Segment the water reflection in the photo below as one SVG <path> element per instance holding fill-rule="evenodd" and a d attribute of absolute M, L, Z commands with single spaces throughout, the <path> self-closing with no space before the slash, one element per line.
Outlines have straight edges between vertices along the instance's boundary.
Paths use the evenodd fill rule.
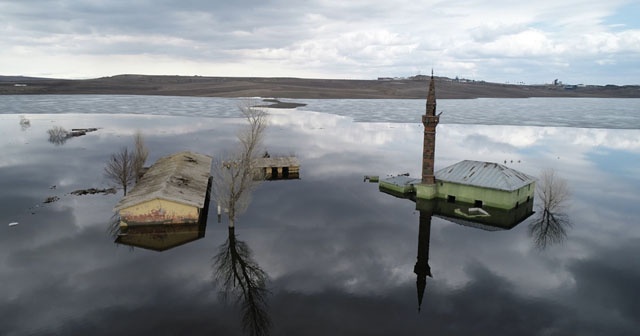
<path fill-rule="evenodd" d="M 565 243 L 541 252 L 535 250 L 526 228 L 543 212 L 535 207 L 536 214 L 510 231 L 488 232 L 450 224 L 432 216 L 429 241 L 420 240 L 413 205 L 370 190 L 375 186 L 359 182 L 364 174 L 386 174 L 418 171 L 417 125 L 355 123 L 332 116 L 318 116 L 314 125 L 300 126 L 294 122 L 309 123 L 308 115 L 295 112 L 282 126 L 270 128 L 266 138 L 270 151 L 286 153 L 292 147 L 305 165 L 305 179 L 291 183 L 266 183 L 259 187 L 247 213 L 239 217 L 236 236 L 250 245 L 253 258 L 269 276 L 267 285 L 272 334 L 294 334 L 299 330 L 313 330 L 319 334 L 446 334 L 454 324 L 460 333 L 525 334 L 555 329 L 560 334 L 633 334 L 638 326 L 635 284 L 640 280 L 640 264 L 629 256 L 638 254 L 640 228 L 633 221 L 638 217 L 638 177 L 639 131 L 591 129 L 445 125 L 439 159 L 442 167 L 463 157 L 481 157 L 489 160 L 522 159 L 524 171 L 531 174 L 546 166 L 554 166 L 568 179 L 573 191 L 572 207 L 566 211 L 574 224 Z M 240 334 L 240 318 L 235 309 L 216 300 L 212 286 L 213 257 L 228 237 L 227 225 L 209 229 L 205 238 L 159 254 L 137 250 L 131 254 L 105 237 L 104 224 L 119 196 L 64 197 L 33 215 L 27 209 L 50 194 L 49 186 L 56 184 L 59 195 L 84 187 L 108 185 L 100 171 L 113 148 L 128 145 L 136 127 L 149 134 L 150 160 L 184 149 L 206 152 L 231 147 L 239 120 L 136 116 L 86 115 L 86 122 L 104 127 L 98 134 L 55 148 L 46 140 L 51 118 L 60 124 L 83 115 L 30 116 L 32 128 L 22 133 L 15 115 L 0 121 L 0 164 L 3 201 L 0 240 L 3 314 L 0 320 L 0 334 L 43 334 L 55 328 L 62 334 L 113 333 L 114 326 L 122 334 L 160 334 L 179 329 L 186 334 Z M 413 271 L 425 259 L 435 278 L 426 276 L 422 314 L 416 317 L 417 275 Z M 416 243 L 432 249 L 417 262 Z M 486 143 L 470 142 L 474 135 L 491 136 Z M 530 144 L 510 146 L 512 139 L 530 139 Z M 14 228 L 6 227 L 13 220 L 21 223 Z"/>
<path fill-rule="evenodd" d="M 271 320 L 267 308 L 267 297 L 269 293 L 266 287 L 268 275 L 253 258 L 251 250 L 246 242 L 238 239 L 233 226 L 228 227 L 228 238 L 224 244 L 220 246 L 218 254 L 213 259 L 214 283 L 221 287 L 221 293 L 224 298 L 232 301 L 239 306 L 242 314 L 242 322 L 245 332 L 251 335 L 267 335 L 271 324 Z"/>
<path fill-rule="evenodd" d="M 235 152 L 226 159 L 217 161 L 213 167 L 214 194 L 219 208 L 224 207 L 229 222 L 228 227 L 228 239 L 219 249 L 218 253 L 213 259 L 214 281 L 221 289 L 222 297 L 232 301 L 241 309 L 243 330 L 250 335 L 268 335 L 271 321 L 267 308 L 267 297 L 269 293 L 266 287 L 267 275 L 253 258 L 251 250 L 245 242 L 238 239 L 235 233 L 235 224 L 238 217 L 248 208 L 253 190 L 264 178 L 266 174 L 256 174 L 261 168 L 258 163 L 260 156 L 262 141 L 268 120 L 267 115 L 263 110 L 255 109 L 247 105 L 240 108 L 248 124 L 237 134 L 240 145 Z"/>
<path fill-rule="evenodd" d="M 419 211 L 419 224 L 418 239 L 417 260 L 414 266 L 414 272 L 416 276 L 416 283 L 418 311 L 421 311 L 427 283 L 427 277 L 433 277 L 429 263 L 429 255 L 432 217 L 435 216 L 460 225 L 488 231 L 510 230 L 515 227 L 534 214 L 533 207 L 533 200 L 528 201 L 511 210 L 487 207 L 486 206 L 479 210 L 473 205 L 460 202 L 451 203 L 446 200 L 436 199 L 427 200 L 423 199 L 416 199 L 414 194 L 406 195 L 394 193 L 384 189 L 380 189 L 381 192 L 400 198 L 405 198 L 415 202 L 415 209 Z"/>
<path fill-rule="evenodd" d="M 414 272 L 417 276 L 416 283 L 418 299 L 418 311 L 422 310 L 421 309 L 424 293 L 426 286 L 426 276 L 432 277 L 431 269 L 429 265 L 429 250 L 432 212 L 426 211 L 420 211 L 419 220 L 418 249 L 417 261 L 414 267 Z"/>
<path fill-rule="evenodd" d="M 47 132 L 49 136 L 48 141 L 53 144 L 57 146 L 59 146 L 64 145 L 69 138 L 70 138 L 69 133 L 67 130 L 59 126 L 55 126 L 48 130 L 47 131 Z"/>
<path fill-rule="evenodd" d="M 21 114 L 19 123 L 22 131 L 24 131 L 31 127 L 31 123 L 29 119 L 24 116 L 23 117 Z"/>
<path fill-rule="evenodd" d="M 164 251 L 205 237 L 206 223 L 186 223 L 184 224 L 164 224 L 140 225 L 120 227 L 115 241 L 116 243 L 156 251 Z"/>
<path fill-rule="evenodd" d="M 552 212 L 547 209 L 543 209 L 540 215 L 535 218 L 529 225 L 528 230 L 529 234 L 532 238 L 535 246 L 540 249 L 544 249 L 552 245 L 564 242 L 567 237 L 567 230 L 571 225 L 569 217 L 566 213 L 558 212 Z"/>
<path fill-rule="evenodd" d="M 567 237 L 567 229 L 572 225 L 568 215 L 565 211 L 570 197 L 570 192 L 566 181 L 558 176 L 554 170 L 548 169 L 542 172 L 536 191 L 536 197 L 540 200 L 539 205 L 539 209 L 540 215 L 533 220 L 528 229 L 529 235 L 531 236 L 536 247 L 540 249 L 544 249 L 552 245 L 564 242 Z"/>

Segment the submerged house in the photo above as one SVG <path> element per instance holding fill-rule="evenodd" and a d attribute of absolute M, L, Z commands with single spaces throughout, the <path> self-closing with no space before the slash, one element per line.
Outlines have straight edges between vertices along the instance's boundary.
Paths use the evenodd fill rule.
<path fill-rule="evenodd" d="M 298 158 L 290 155 L 286 157 L 264 157 L 256 159 L 256 167 L 259 171 L 260 179 L 272 180 L 300 179 L 300 164 Z"/>
<path fill-rule="evenodd" d="M 432 74 L 428 92 L 425 115 L 421 116 L 424 127 L 424 134 L 422 168 L 422 178 L 418 179 L 405 176 L 399 176 L 381 180 L 379 186 L 381 191 L 398 195 L 412 194 L 416 199 L 427 200 L 438 199 L 445 200 L 449 203 L 463 203 L 467 205 L 473 205 L 466 208 L 491 208 L 507 210 L 519 208 L 520 204 L 527 203 L 533 200 L 535 188 L 535 178 L 511 168 L 497 163 L 465 160 L 440 170 L 434 173 L 434 168 L 436 129 L 439 122 L 440 114 L 436 114 L 435 83 Z"/>
<path fill-rule="evenodd" d="M 125 228 L 137 226 L 162 225 L 181 225 L 206 224 L 212 179 L 210 175 L 212 158 L 208 156 L 192 152 L 184 151 L 164 157 L 153 164 L 129 193 L 119 201 L 114 210 L 119 212 L 121 233 Z"/>

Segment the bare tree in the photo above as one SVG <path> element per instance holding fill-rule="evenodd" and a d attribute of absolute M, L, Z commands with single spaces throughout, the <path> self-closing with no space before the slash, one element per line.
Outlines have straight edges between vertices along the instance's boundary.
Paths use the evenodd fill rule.
<path fill-rule="evenodd" d="M 214 282 L 222 287 L 221 294 L 226 301 L 230 299 L 241 308 L 242 314 L 243 329 L 251 335 L 267 335 L 271 325 L 271 321 L 267 311 L 267 297 L 269 293 L 266 287 L 267 275 L 253 259 L 251 250 L 245 242 L 237 239 L 233 227 L 228 227 L 228 240 L 221 246 L 217 255 L 213 258 Z"/>
<path fill-rule="evenodd" d="M 542 208 L 554 212 L 558 212 L 564 210 L 570 197 L 570 191 L 566 180 L 559 177 L 553 169 L 546 169 L 541 174 L 536 191 L 536 195 L 541 202 Z"/>
<path fill-rule="evenodd" d="M 135 173 L 134 166 L 135 158 L 134 153 L 131 153 L 127 147 L 122 147 L 119 152 L 112 154 L 105 168 L 105 173 L 106 177 L 123 187 L 125 197 L 127 193 L 127 187 L 135 181 Z"/>
<path fill-rule="evenodd" d="M 260 181 L 260 175 L 257 171 L 256 160 L 262 156 L 261 146 L 268 120 L 266 112 L 246 104 L 239 109 L 249 124 L 239 132 L 238 137 L 240 146 L 232 155 L 218 159 L 214 162 L 213 175 L 213 192 L 218 205 L 224 207 L 227 213 L 229 221 L 229 238 L 220 248 L 219 252 L 214 258 L 214 282 L 221 286 L 223 297 L 231 298 L 241 307 L 243 318 L 243 327 L 250 335 L 267 335 L 271 322 L 266 310 L 267 304 L 266 299 L 268 292 L 266 288 L 267 275 L 252 258 L 250 250 L 246 243 L 236 239 L 235 226 L 236 217 L 247 209 L 250 202 L 251 193 Z"/>
<path fill-rule="evenodd" d="M 260 157 L 260 149 L 268 120 L 266 112 L 247 105 L 240 108 L 248 123 L 247 127 L 241 130 L 238 135 L 241 147 L 233 154 L 225 158 L 215 160 L 213 175 L 213 190 L 215 198 L 220 206 L 224 207 L 227 212 L 231 228 L 235 225 L 236 216 L 246 210 L 250 201 L 251 192 L 260 181 L 255 161 Z"/>
<path fill-rule="evenodd" d="M 137 130 L 134 135 L 134 155 L 133 168 L 135 176 L 135 182 L 137 183 L 141 177 L 145 163 L 149 153 L 148 149 L 145 144 L 143 136 L 140 130 Z"/>
<path fill-rule="evenodd" d="M 20 115 L 20 119 L 19 123 L 21 127 L 21 130 L 24 131 L 30 127 L 31 125 L 30 120 L 24 116 L 22 115 Z"/>
<path fill-rule="evenodd" d="M 538 210 L 539 214 L 529 226 L 528 230 L 530 235 L 533 239 L 535 245 L 540 249 L 544 249 L 552 245 L 564 242 L 567 236 L 567 228 L 571 226 L 571 222 L 568 216 L 565 212 L 570 196 L 570 190 L 565 180 L 556 175 L 554 169 L 548 169 L 543 171 L 537 185 L 536 196 L 539 200 Z"/>
<path fill-rule="evenodd" d="M 60 126 L 53 126 L 51 129 L 47 130 L 49 137 L 48 141 L 56 145 L 64 145 L 70 136 L 69 132 L 64 128 Z"/>

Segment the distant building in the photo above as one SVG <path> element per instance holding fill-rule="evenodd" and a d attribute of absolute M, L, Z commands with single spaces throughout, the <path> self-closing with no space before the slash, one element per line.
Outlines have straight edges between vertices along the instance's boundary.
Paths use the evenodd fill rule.
<path fill-rule="evenodd" d="M 145 225 L 170 225 L 206 223 L 210 196 L 211 182 L 210 174 L 212 158 L 208 156 L 191 152 L 180 152 L 160 159 L 154 164 L 149 169 L 129 193 L 119 201 L 114 210 L 119 212 L 120 218 L 120 228 Z"/>

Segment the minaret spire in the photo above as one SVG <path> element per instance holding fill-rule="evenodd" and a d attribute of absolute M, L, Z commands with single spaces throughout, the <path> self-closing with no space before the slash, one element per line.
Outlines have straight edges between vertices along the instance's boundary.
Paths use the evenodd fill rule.
<path fill-rule="evenodd" d="M 432 68 L 432 72 L 428 89 L 425 115 L 422 116 L 422 122 L 424 126 L 423 158 L 422 171 L 422 184 L 426 184 L 431 185 L 435 184 L 434 169 L 435 144 L 436 132 L 436 127 L 439 122 L 439 115 L 436 115 L 435 81 Z"/>

